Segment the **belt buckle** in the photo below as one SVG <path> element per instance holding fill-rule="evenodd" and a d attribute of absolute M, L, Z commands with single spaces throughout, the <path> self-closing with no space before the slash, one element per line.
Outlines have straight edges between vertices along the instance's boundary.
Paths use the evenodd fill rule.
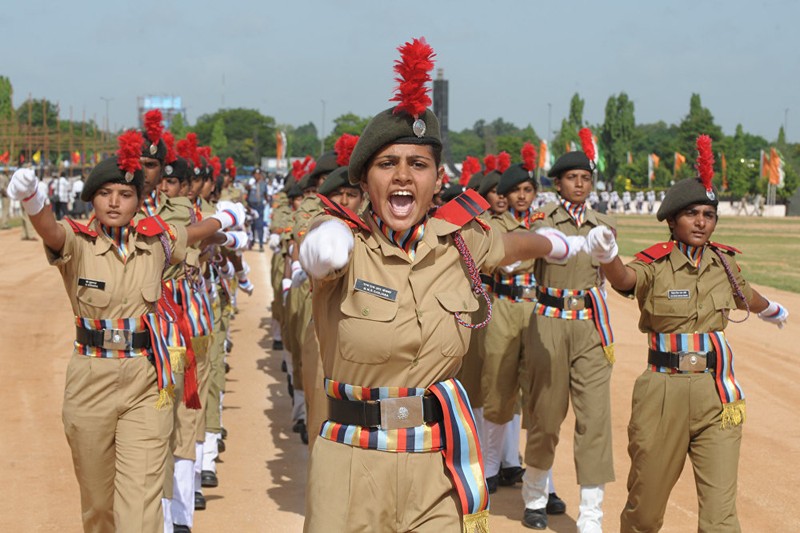
<path fill-rule="evenodd" d="M 565 299 L 565 307 L 570 310 L 581 310 L 585 307 L 583 297 L 575 296 L 570 296 Z"/>
<path fill-rule="evenodd" d="M 531 299 L 535 299 L 536 297 L 536 287 L 534 286 L 526 286 L 522 287 L 522 292 L 521 296 L 522 298 Z"/>
<path fill-rule="evenodd" d="M 683 351 L 678 353 L 679 357 L 679 363 L 678 370 L 686 372 L 704 372 L 707 368 L 707 352 L 687 351 Z"/>
<path fill-rule="evenodd" d="M 130 330 L 110 329 L 103 329 L 103 348 L 111 350 L 129 350 L 131 347 L 132 332 Z"/>
<path fill-rule="evenodd" d="M 409 397 L 391 398 L 383 399 L 379 400 L 381 415 L 381 421 L 380 428 L 385 430 L 409 428 L 424 425 L 423 396 L 409 396 Z"/>

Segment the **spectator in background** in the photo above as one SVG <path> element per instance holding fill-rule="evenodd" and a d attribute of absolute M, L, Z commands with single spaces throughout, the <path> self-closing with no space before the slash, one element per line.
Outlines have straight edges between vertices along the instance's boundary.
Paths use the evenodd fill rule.
<path fill-rule="evenodd" d="M 264 213 L 264 208 L 267 202 L 268 187 L 265 178 L 264 174 L 258 166 L 254 171 L 254 178 L 248 185 L 248 190 L 246 199 L 248 207 L 256 213 L 252 225 L 254 239 L 251 245 L 257 243 L 259 247 L 259 251 L 263 251 Z"/>
<path fill-rule="evenodd" d="M 70 199 L 71 187 L 69 180 L 62 174 L 55 180 L 53 193 L 54 201 L 54 208 L 56 219 L 59 220 L 63 219 L 68 213 L 68 204 Z"/>
<path fill-rule="evenodd" d="M 82 218 L 87 214 L 86 204 L 80 197 L 83 190 L 84 184 L 82 176 L 80 176 L 71 184 L 71 195 L 73 202 L 73 206 L 71 212 L 71 216 L 75 218 Z"/>

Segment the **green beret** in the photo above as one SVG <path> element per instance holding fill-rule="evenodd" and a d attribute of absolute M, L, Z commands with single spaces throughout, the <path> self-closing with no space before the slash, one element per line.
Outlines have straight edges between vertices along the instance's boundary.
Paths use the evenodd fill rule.
<path fill-rule="evenodd" d="M 313 171 L 302 178 L 300 182 L 300 188 L 303 189 L 310 187 L 309 183 L 318 178 L 324 174 L 329 174 L 339 166 L 337 162 L 337 155 L 333 150 L 325 153 L 316 161 L 316 165 Z"/>
<path fill-rule="evenodd" d="M 131 185 L 135 187 L 137 191 L 137 195 L 141 198 L 144 184 L 144 175 L 141 169 L 136 171 L 130 181 L 125 178 L 126 172 L 120 169 L 117 165 L 117 157 L 114 156 L 103 160 L 93 168 L 87 179 L 81 194 L 81 199 L 86 202 L 91 202 L 96 192 L 106 183 L 117 183 Z"/>
<path fill-rule="evenodd" d="M 480 181 L 476 190 L 480 195 L 485 197 L 492 189 L 497 186 L 501 179 L 501 174 L 497 170 L 493 170 L 484 176 Z"/>
<path fill-rule="evenodd" d="M 478 190 L 481 182 L 484 177 L 483 171 L 478 171 L 473 174 L 470 178 L 465 188 L 467 189 Z"/>
<path fill-rule="evenodd" d="M 349 181 L 354 184 L 359 183 L 365 176 L 366 166 L 371 157 L 384 147 L 391 144 L 410 144 L 442 146 L 439 122 L 434 113 L 428 108 L 420 117 L 420 123 L 407 113 L 393 114 L 395 107 L 383 111 L 371 119 L 364 129 L 351 155 L 349 166 Z M 425 125 L 424 129 L 418 128 L 415 133 L 414 123 Z"/>
<path fill-rule="evenodd" d="M 667 192 L 657 212 L 657 221 L 663 221 L 673 216 L 683 209 L 694 204 L 717 206 L 718 202 L 716 189 L 712 188 L 712 191 L 707 191 L 699 178 L 694 177 L 684 179 L 674 184 Z"/>
<path fill-rule="evenodd" d="M 179 157 L 174 161 L 164 166 L 163 173 L 163 177 L 172 178 L 178 178 L 180 182 L 187 181 L 193 173 L 193 169 L 190 165 L 184 158 Z"/>
<path fill-rule="evenodd" d="M 527 181 L 531 182 L 537 191 L 540 187 L 538 177 L 535 172 L 527 171 L 521 163 L 510 166 L 502 175 L 497 186 L 497 193 L 501 195 L 506 195 L 512 191 L 516 186 Z"/>
<path fill-rule="evenodd" d="M 286 195 L 290 200 L 294 198 L 302 196 L 303 194 L 297 182 L 293 182 L 286 191 Z"/>
<path fill-rule="evenodd" d="M 577 169 L 592 172 L 594 171 L 594 164 L 589 159 L 583 151 L 573 151 L 565 154 L 560 157 L 551 168 L 548 173 L 548 176 L 552 178 L 559 178 L 565 171 Z"/>
<path fill-rule="evenodd" d="M 156 144 L 151 143 L 149 139 L 147 139 L 146 134 L 143 133 L 144 141 L 142 147 L 141 157 L 156 159 L 163 163 L 164 163 L 166 157 L 167 151 L 166 145 L 163 139 L 159 139 L 158 143 Z"/>
<path fill-rule="evenodd" d="M 360 186 L 356 185 L 350 184 L 348 180 L 348 166 L 342 166 L 329 173 L 327 177 L 318 190 L 319 194 L 328 196 L 339 188 L 344 187 L 358 188 Z"/>
<path fill-rule="evenodd" d="M 464 192 L 464 188 L 457 183 L 451 183 L 444 187 L 441 192 L 440 195 L 441 200 L 446 203 L 452 200 Z"/>

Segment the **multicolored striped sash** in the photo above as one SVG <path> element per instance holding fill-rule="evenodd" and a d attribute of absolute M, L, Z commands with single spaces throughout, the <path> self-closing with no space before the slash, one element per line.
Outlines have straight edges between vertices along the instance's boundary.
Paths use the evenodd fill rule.
<path fill-rule="evenodd" d="M 610 364 L 615 363 L 614 346 L 614 337 L 610 322 L 610 315 L 604 294 L 597 286 L 586 290 L 574 290 L 544 287 L 539 286 L 539 291 L 557 298 L 577 297 L 582 298 L 588 295 L 593 305 L 581 310 L 560 309 L 542 304 L 537 302 L 534 307 L 534 313 L 538 315 L 569 320 L 594 320 L 595 326 L 600 336 L 601 343 L 606 357 Z"/>
<path fill-rule="evenodd" d="M 528 287 L 533 287 L 536 283 L 535 276 L 531 273 L 527 273 L 512 275 L 504 275 L 501 273 L 496 272 L 493 277 L 495 286 L 500 285 L 508 285 Z M 489 290 L 496 299 L 504 300 L 508 300 L 520 302 L 532 302 L 536 301 L 535 298 L 527 298 L 523 297 L 515 298 L 507 295 L 495 293 L 490 286 Z"/>
<path fill-rule="evenodd" d="M 455 378 L 432 385 L 428 390 L 439 400 L 443 413 L 443 422 L 404 429 L 388 430 L 336 423 L 329 420 L 323 423 L 320 433 L 321 438 L 362 448 L 394 452 L 420 452 L 441 451 L 460 500 L 463 514 L 464 531 L 488 531 L 488 515 L 489 499 L 485 480 L 482 456 L 473 414 L 466 393 L 460 383 Z M 333 398 L 361 401 L 424 395 L 426 391 L 421 388 L 388 387 L 368 388 L 344 384 L 326 378 L 324 384 L 327 395 Z"/>
<path fill-rule="evenodd" d="M 188 408 L 197 409 L 201 407 L 198 393 L 199 389 L 197 379 L 196 358 L 192 343 L 193 333 L 190 316 L 187 310 L 187 300 L 192 292 L 187 284 L 183 284 L 183 280 L 170 279 L 162 281 L 162 295 L 158 302 L 158 319 L 165 333 L 164 340 L 171 346 L 185 346 L 183 401 Z"/>
<path fill-rule="evenodd" d="M 715 382 L 718 394 L 723 405 L 722 422 L 722 428 L 736 426 L 744 422 L 746 413 L 744 393 L 734 375 L 733 352 L 723 333 L 719 332 L 680 334 L 650 333 L 648 341 L 650 349 L 666 352 L 696 351 L 701 352 L 716 351 Z M 650 369 L 655 372 L 670 373 L 680 373 L 678 369 L 650 365 Z"/>
<path fill-rule="evenodd" d="M 90 330 L 120 329 L 134 332 L 149 331 L 151 343 L 151 349 L 111 350 L 89 346 L 75 341 L 74 346 L 76 352 L 81 355 L 100 358 L 129 358 L 153 355 L 156 368 L 159 397 L 156 407 L 161 408 L 171 405 L 174 394 L 174 383 L 167 344 L 160 330 L 160 321 L 155 312 L 138 317 L 115 319 L 93 319 L 75 316 L 75 325 Z"/>

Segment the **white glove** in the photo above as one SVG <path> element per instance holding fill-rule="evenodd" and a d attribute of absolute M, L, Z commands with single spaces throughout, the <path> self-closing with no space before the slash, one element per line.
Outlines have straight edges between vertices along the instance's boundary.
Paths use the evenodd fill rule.
<path fill-rule="evenodd" d="M 591 255 L 602 264 L 608 264 L 618 255 L 619 251 L 615 237 L 611 229 L 605 226 L 598 226 L 591 229 L 587 237 L 587 242 Z"/>
<path fill-rule="evenodd" d="M 33 169 L 29 168 L 21 168 L 14 172 L 7 188 L 7 193 L 10 198 L 20 201 L 27 214 L 32 215 L 38 214 L 44 206 L 46 199 L 46 195 L 42 192 L 38 186 L 38 179 Z"/>
<path fill-rule="evenodd" d="M 776 302 L 770 301 L 768 307 L 762 312 L 758 313 L 758 317 L 764 321 L 777 324 L 777 326 L 782 329 L 789 316 L 788 310 Z"/>
<path fill-rule="evenodd" d="M 217 203 L 217 212 L 209 218 L 217 219 L 220 222 L 222 230 L 243 227 L 245 219 L 245 210 L 242 204 L 222 200 Z"/>
<path fill-rule="evenodd" d="M 269 247 L 274 253 L 278 253 L 280 250 L 280 235 L 276 234 L 277 233 L 273 233 L 269 235 L 267 243 Z"/>
<path fill-rule="evenodd" d="M 571 258 L 576 255 L 582 251 L 589 253 L 586 237 L 578 235 L 573 236 L 565 236 L 568 244 L 568 252 L 567 259 Z"/>
<path fill-rule="evenodd" d="M 225 233 L 226 240 L 223 246 L 235 250 L 241 250 L 246 248 L 248 244 L 249 240 L 247 232 L 242 231 L 229 231 Z"/>
<path fill-rule="evenodd" d="M 343 223 L 336 220 L 329 220 L 322 223 L 307 234 L 300 247 L 299 257 L 302 267 L 312 278 L 321 279 L 329 275 L 334 271 L 342 268 L 347 264 L 354 245 L 354 238 L 351 230 Z"/>
<path fill-rule="evenodd" d="M 305 271 L 301 268 L 292 271 L 291 284 L 291 288 L 296 288 L 301 286 L 308 278 L 308 277 Z"/>
<path fill-rule="evenodd" d="M 220 276 L 226 279 L 232 279 L 235 273 L 234 267 L 231 261 L 225 260 L 225 264 L 219 267 L 219 272 Z"/>
<path fill-rule="evenodd" d="M 549 240 L 552 247 L 551 251 L 545 256 L 545 260 L 550 263 L 559 264 L 565 264 L 570 256 L 570 246 L 566 236 L 560 231 L 554 228 L 546 227 L 536 230 L 537 234 Z"/>

